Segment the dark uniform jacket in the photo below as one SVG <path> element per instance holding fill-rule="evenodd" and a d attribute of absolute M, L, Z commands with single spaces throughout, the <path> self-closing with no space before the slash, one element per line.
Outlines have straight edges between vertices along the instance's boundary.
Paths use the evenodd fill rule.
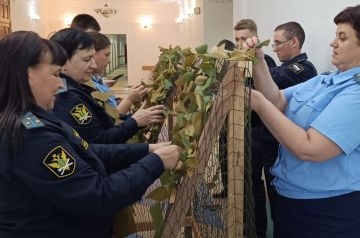
<path fill-rule="evenodd" d="M 59 93 L 56 97 L 54 111 L 60 119 L 67 123 L 77 131 L 86 140 L 92 143 L 100 143 L 104 144 L 117 143 L 124 143 L 138 131 L 138 126 L 136 122 L 133 118 L 127 118 L 124 122 L 117 126 L 114 126 L 114 119 L 110 117 L 110 115 L 105 112 L 104 106 L 99 104 L 99 102 L 92 98 L 89 91 L 85 90 L 82 86 L 69 77 L 62 74 L 61 77 L 65 80 L 66 88 L 63 92 Z"/>
<path fill-rule="evenodd" d="M 303 53 L 285 62 L 280 66 L 269 68 L 270 73 L 274 81 L 280 89 L 284 89 L 288 87 L 296 85 L 316 76 L 317 72 L 314 66 L 308 59 L 306 53 Z M 275 139 L 263 124 L 260 119 L 256 119 L 251 121 L 255 123 L 252 126 L 252 134 L 254 140 L 261 140 L 268 141 L 272 142 L 276 144 L 277 142 Z M 255 117 L 259 117 L 256 114 Z"/>
<path fill-rule="evenodd" d="M 114 216 L 118 211 L 140 199 L 146 190 L 164 170 L 163 162 L 156 154 L 148 153 L 148 144 L 125 145 L 121 144 L 111 145 L 89 144 L 80 137 L 75 130 L 58 119 L 53 113 L 45 111 L 39 108 L 34 108 L 31 115 L 25 114 L 23 125 L 29 124 L 31 128 L 23 129 L 23 148 L 20 152 L 22 157 L 16 159 L 10 158 L 6 144 L 3 139 L 0 145 L 1 161 L 10 161 L 11 178 L 4 176 L 4 168 L 0 168 L 0 238 L 59 238 L 79 238 L 83 237 L 92 238 L 108 237 Z"/>
<path fill-rule="evenodd" d="M 274 81 L 280 89 L 284 89 L 289 87 L 306 81 L 307 80 L 316 76 L 317 72 L 314 66 L 311 62 L 307 60 L 308 58 L 305 52 L 285 62 L 280 66 L 274 67 L 269 69 L 272 77 Z"/>
<path fill-rule="evenodd" d="M 267 64 L 268 68 L 271 68 L 276 67 L 276 64 L 273 58 L 270 56 L 266 54 L 265 53 L 264 58 Z"/>

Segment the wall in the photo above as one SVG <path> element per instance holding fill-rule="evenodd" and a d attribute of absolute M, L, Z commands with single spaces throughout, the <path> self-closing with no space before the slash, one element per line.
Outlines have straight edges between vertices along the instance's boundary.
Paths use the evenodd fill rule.
<path fill-rule="evenodd" d="M 233 40 L 233 4 L 232 0 L 204 0 L 204 8 L 203 12 L 204 16 L 204 41 L 208 44 L 209 48 L 216 45 L 220 40 L 224 39 Z"/>
<path fill-rule="evenodd" d="M 263 39 L 272 39 L 273 33 L 273 29 L 278 25 L 290 21 L 298 21 L 303 27 L 306 34 L 306 39 L 302 50 L 307 53 L 311 61 L 313 62 L 319 73 L 335 69 L 331 64 L 331 57 L 332 51 L 329 45 L 332 40 L 335 36 L 336 25 L 332 22 L 335 15 L 347 6 L 351 6 L 359 4 L 359 0 L 341 0 L 343 1 L 333 0 L 324 1 L 316 0 L 304 0 L 300 1 L 288 0 L 275 0 L 271 1 L 253 0 L 234 0 L 234 25 L 240 18 L 253 18 L 257 23 L 259 36 Z M 272 51 L 270 45 L 265 51 L 277 60 L 276 56 Z"/>
<path fill-rule="evenodd" d="M 52 32 L 66 27 L 64 20 L 65 16 L 70 15 L 74 16 L 79 13 L 87 13 L 95 17 L 99 22 L 102 28 L 102 33 L 109 34 L 126 34 L 127 39 L 128 61 L 128 74 L 129 86 L 138 83 L 142 78 L 147 76 L 141 69 L 141 65 L 155 65 L 159 55 L 159 46 L 167 47 L 170 45 L 184 45 L 188 46 L 193 42 L 187 43 L 185 39 L 180 36 L 180 25 L 174 21 L 178 15 L 178 6 L 176 2 L 146 1 L 136 0 L 108 1 L 109 6 L 120 10 L 117 14 L 108 18 L 97 14 L 92 10 L 95 8 L 103 7 L 104 1 L 94 0 L 17 0 L 12 2 L 13 30 L 32 30 L 37 32 L 45 38 Z M 30 4 L 34 4 L 42 19 L 35 22 L 31 22 L 27 9 Z M 147 29 L 142 28 L 139 22 L 141 16 L 145 15 L 152 16 L 153 22 L 152 26 Z"/>
<path fill-rule="evenodd" d="M 46 37 L 49 30 L 48 24 L 44 24 L 44 20 L 46 21 L 48 14 L 48 2 L 35 0 L 15 0 L 17 1 L 12 0 L 10 3 L 11 8 L 11 13 L 12 31 L 27 30 L 36 31 L 40 36 Z M 32 20 L 30 16 L 30 8 L 35 13 L 42 17 L 40 20 Z"/>
<path fill-rule="evenodd" d="M 50 29 L 56 30 L 62 28 L 63 24 L 62 20 L 66 14 L 71 15 L 75 15 L 79 13 L 88 13 L 95 17 L 99 22 L 102 28 L 102 33 L 109 34 L 126 34 L 127 39 L 128 59 L 128 77 L 129 85 L 137 84 L 144 77 L 144 73 L 140 67 L 144 65 L 153 65 L 157 62 L 157 58 L 159 54 L 158 46 L 165 46 L 178 43 L 177 32 L 177 25 L 174 21 L 177 14 L 177 7 L 176 3 L 159 3 L 155 4 L 139 1 L 122 1 L 108 1 L 110 6 L 119 10 L 117 14 L 108 18 L 102 16 L 97 14 L 93 11 L 94 8 L 103 6 L 101 1 L 93 1 L 92 4 L 84 4 L 84 0 L 70 1 L 69 0 L 65 10 L 62 2 L 63 1 L 53 0 L 51 11 L 52 19 L 49 21 Z M 139 23 L 140 17 L 145 15 L 151 16 L 153 20 L 153 24 L 148 29 L 144 29 Z M 71 11 L 66 10 L 71 8 Z"/>
<path fill-rule="evenodd" d="M 204 43 L 204 26 L 203 28 L 204 20 L 204 11 L 203 0 L 196 0 L 195 3 L 195 7 L 200 7 L 200 13 L 199 15 L 195 15 L 189 18 L 183 22 L 178 24 L 179 33 L 178 34 L 180 42 L 180 46 L 183 47 L 190 47 L 193 49 L 198 46 Z"/>

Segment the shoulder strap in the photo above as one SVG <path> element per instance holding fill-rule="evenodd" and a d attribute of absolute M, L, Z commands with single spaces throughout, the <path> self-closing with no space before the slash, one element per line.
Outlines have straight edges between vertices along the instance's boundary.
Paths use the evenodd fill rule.
<path fill-rule="evenodd" d="M 42 121 L 31 112 L 27 112 L 23 117 L 21 121 L 23 125 L 24 125 L 26 129 L 32 129 L 42 127 L 46 126 L 45 125 Z"/>

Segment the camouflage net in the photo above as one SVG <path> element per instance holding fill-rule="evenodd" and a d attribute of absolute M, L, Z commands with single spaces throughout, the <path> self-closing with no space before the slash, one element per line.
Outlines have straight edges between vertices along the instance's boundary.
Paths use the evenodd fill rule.
<path fill-rule="evenodd" d="M 136 237 L 256 237 L 253 219 L 253 202 L 251 186 L 250 135 L 250 92 L 244 89 L 250 85 L 250 69 L 254 60 L 250 56 L 243 52 L 240 61 L 225 60 L 234 56 L 220 48 L 215 54 L 208 54 L 206 48 L 197 48 L 197 54 L 192 53 L 189 49 L 182 50 L 178 47 L 162 50 L 156 72 L 153 85 L 146 85 L 153 89 L 148 99 L 150 104 L 166 103 L 169 109 L 164 124 L 155 128 L 147 128 L 147 137 L 141 137 L 142 141 L 153 142 L 155 136 L 160 141 L 171 141 L 184 148 L 179 165 L 172 171 L 166 171 L 148 190 L 142 200 L 132 206 L 130 212 L 132 217 L 131 222 L 122 222 L 115 230 L 115 237 L 123 237 L 131 233 Z M 227 55 L 216 56 L 219 52 Z"/>

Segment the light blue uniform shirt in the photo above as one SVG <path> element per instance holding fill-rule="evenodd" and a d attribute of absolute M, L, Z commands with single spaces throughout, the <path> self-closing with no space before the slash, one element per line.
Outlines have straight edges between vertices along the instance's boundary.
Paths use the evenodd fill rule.
<path fill-rule="evenodd" d="M 298 85 L 285 89 L 284 94 L 288 102 L 288 107 L 286 110 L 286 116 L 295 123 L 306 130 L 312 127 L 335 143 L 342 149 L 343 153 L 338 156 L 322 162 L 309 162 L 297 159 L 294 154 L 280 144 L 278 157 L 272 169 L 272 173 L 276 178 L 272 181 L 280 195 L 287 197 L 301 199 L 326 198 L 356 191 L 360 191 L 360 83 L 360 67 L 356 67 L 348 70 L 342 73 L 338 71 L 328 75 L 320 75 Z"/>
<path fill-rule="evenodd" d="M 107 92 L 105 93 L 111 92 L 110 88 L 102 82 L 101 76 L 97 75 L 93 75 L 92 74 L 91 79 L 94 83 L 97 89 L 101 92 Z M 114 95 L 108 99 L 108 103 L 115 108 L 116 108 L 118 104 L 117 105 L 117 101 Z"/>

